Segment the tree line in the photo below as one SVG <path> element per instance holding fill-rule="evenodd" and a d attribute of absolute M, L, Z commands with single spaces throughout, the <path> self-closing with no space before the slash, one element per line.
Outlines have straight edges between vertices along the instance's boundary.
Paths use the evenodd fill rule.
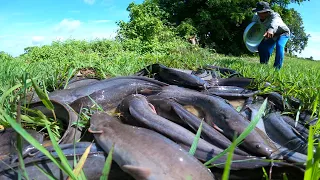
<path fill-rule="evenodd" d="M 219 53 L 236 55 L 240 55 L 250 53 L 246 48 L 243 42 L 242 36 L 245 29 L 252 19 L 253 14 L 252 10 L 255 6 L 258 0 L 146 0 L 141 4 L 131 3 L 127 9 L 129 11 L 130 19 L 128 22 L 122 21 L 118 21 L 119 29 L 117 39 L 123 41 L 130 39 L 139 40 L 151 45 L 156 42 L 167 41 L 177 36 L 181 38 L 188 39 L 194 41 L 196 37 L 200 46 L 212 49 Z M 270 5 L 272 9 L 280 14 L 283 20 L 291 30 L 291 37 L 287 44 L 286 51 L 291 54 L 295 52 L 300 53 L 307 45 L 309 36 L 305 31 L 300 13 L 293 9 L 287 7 L 291 3 L 303 3 L 307 0 L 266 0 Z"/>

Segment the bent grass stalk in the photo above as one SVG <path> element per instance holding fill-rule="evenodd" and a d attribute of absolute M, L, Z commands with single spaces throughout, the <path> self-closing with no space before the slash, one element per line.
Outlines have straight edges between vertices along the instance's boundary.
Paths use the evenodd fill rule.
<path fill-rule="evenodd" d="M 247 137 L 256 126 L 260 119 L 261 119 L 262 115 L 264 112 L 266 108 L 267 102 L 267 98 L 266 98 L 263 103 L 259 109 L 258 113 L 256 115 L 243 132 L 239 135 L 235 141 L 236 146 L 238 146 L 241 142 L 243 140 Z M 204 163 L 204 165 L 209 166 L 210 164 L 218 159 L 224 155 L 232 149 L 232 144 L 222 152 L 220 153 L 216 156 Z"/>

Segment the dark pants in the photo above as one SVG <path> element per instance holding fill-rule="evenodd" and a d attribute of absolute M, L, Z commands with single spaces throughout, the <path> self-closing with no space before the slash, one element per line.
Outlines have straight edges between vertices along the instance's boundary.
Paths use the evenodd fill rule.
<path fill-rule="evenodd" d="M 276 55 L 275 59 L 274 66 L 276 69 L 280 69 L 281 68 L 283 63 L 284 55 L 285 50 L 284 49 L 289 37 L 288 35 L 283 35 L 281 36 L 280 36 L 275 40 L 271 38 L 264 40 L 261 42 L 258 48 L 260 59 L 260 63 L 263 64 L 267 64 L 271 55 L 273 51 L 275 46 L 276 46 Z"/>

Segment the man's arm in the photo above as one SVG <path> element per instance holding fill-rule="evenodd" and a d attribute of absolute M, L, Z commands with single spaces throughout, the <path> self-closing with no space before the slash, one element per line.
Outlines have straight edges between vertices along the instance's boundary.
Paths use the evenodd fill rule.
<path fill-rule="evenodd" d="M 279 14 L 277 13 L 271 13 L 271 21 L 269 26 L 267 32 L 271 34 L 275 34 L 278 29 L 278 28 L 283 22 Z"/>

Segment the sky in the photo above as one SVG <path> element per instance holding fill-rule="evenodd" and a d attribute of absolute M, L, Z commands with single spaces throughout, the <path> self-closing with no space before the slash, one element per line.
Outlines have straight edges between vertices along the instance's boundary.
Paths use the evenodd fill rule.
<path fill-rule="evenodd" d="M 320 0 L 309 0 L 311 1 L 306 1 L 299 5 L 297 4 L 292 4 L 287 7 L 292 8 L 293 8 L 297 10 L 300 14 L 303 20 L 303 24 L 305 29 L 305 32 L 311 36 L 308 41 L 308 45 L 307 46 L 301 54 L 297 54 L 298 56 L 303 57 L 308 57 L 312 56 L 314 60 L 320 60 L 320 25 L 319 20 L 317 20 L 320 16 L 320 9 L 319 11 L 320 5 Z"/>
<path fill-rule="evenodd" d="M 115 37 L 117 28 L 116 22 L 120 20 L 129 21 L 129 12 L 125 10 L 132 1 L 139 4 L 144 0 L 64 0 L 27 0 L 1 0 L 0 13 L 0 50 L 15 56 L 24 53 L 24 48 L 32 46 L 39 46 L 49 44 L 53 41 L 59 40 L 61 41 L 72 38 L 74 39 L 91 40 L 98 38 L 106 38 L 111 39 Z M 312 36 L 309 39 L 308 45 L 302 53 L 297 55 L 303 57 L 308 57 L 313 56 L 314 59 L 320 60 L 320 27 L 320 23 L 316 23 L 315 19 L 320 16 L 319 8 L 320 4 L 319 0 L 304 1 L 301 5 L 294 4 L 289 6 L 289 8 L 295 8 L 301 15 L 303 19 L 306 32 Z"/>

